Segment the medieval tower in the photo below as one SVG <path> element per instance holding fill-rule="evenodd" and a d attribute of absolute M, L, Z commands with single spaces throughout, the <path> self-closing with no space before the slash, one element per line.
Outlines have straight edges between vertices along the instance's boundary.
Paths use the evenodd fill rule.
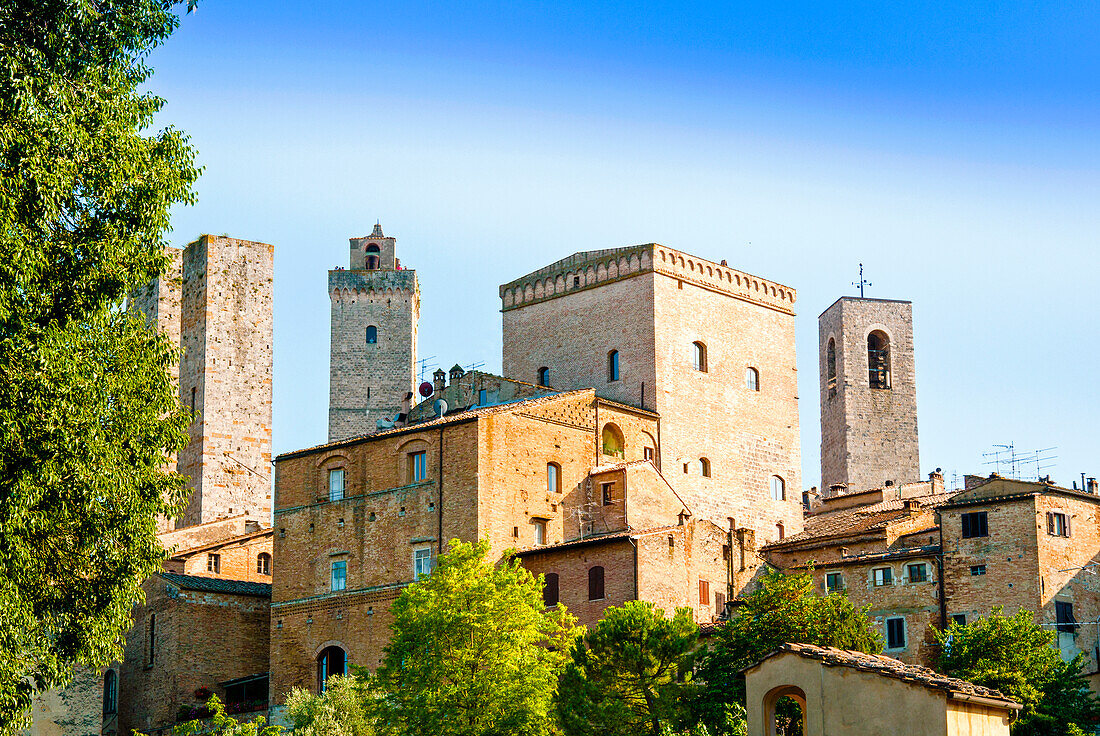
<path fill-rule="evenodd" d="M 169 248 L 169 271 L 133 295 L 131 305 L 182 348 L 181 363 L 171 373 L 178 382 L 181 403 L 197 415 L 190 428 L 190 442 L 176 460 L 178 473 L 188 477 L 192 493 L 188 507 L 174 525 L 178 528 L 243 514 L 269 527 L 272 507 L 270 481 L 272 407 L 273 245 L 205 234 L 184 249 Z"/>
<path fill-rule="evenodd" d="M 882 299 L 842 297 L 819 316 L 819 344 L 821 427 L 821 480 L 823 492 L 829 493 L 831 487 L 842 484 L 850 490 L 861 490 L 920 480 L 916 403 L 915 370 L 911 302 Z"/>
<path fill-rule="evenodd" d="M 500 287 L 503 316 L 503 368 L 505 376 L 566 390 L 593 387 L 598 396 L 661 415 L 658 436 L 648 440 L 656 450 L 651 459 L 696 517 L 755 531 L 761 543 L 802 530 L 799 426 L 794 331 L 795 291 L 789 287 L 656 244 L 577 253 Z"/>
<path fill-rule="evenodd" d="M 350 239 L 350 268 L 329 270 L 328 287 L 331 303 L 330 390 L 328 436 L 329 442 L 376 431 L 378 420 L 391 420 L 401 411 L 404 399 L 415 388 L 419 307 L 419 289 L 415 271 L 403 269 L 396 257 L 396 238 L 384 236 L 381 226 L 376 224 L 370 236 Z"/>

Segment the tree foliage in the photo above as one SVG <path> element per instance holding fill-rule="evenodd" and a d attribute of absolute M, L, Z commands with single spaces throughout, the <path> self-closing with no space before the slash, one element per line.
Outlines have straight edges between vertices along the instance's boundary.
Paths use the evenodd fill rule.
<path fill-rule="evenodd" d="M 882 651 L 881 639 L 872 627 L 866 608 L 857 610 L 844 593 L 818 594 L 811 573 L 787 574 L 770 568 L 761 579 L 758 589 L 744 598 L 735 615 L 719 629 L 713 638 L 712 647 L 702 658 L 696 677 L 702 682 L 700 695 L 697 701 L 698 717 L 716 733 L 729 733 L 726 723 L 730 723 L 731 709 L 744 707 L 744 678 L 739 672 L 785 643 L 803 643 L 875 653 Z"/>
<path fill-rule="evenodd" d="M 692 694 L 692 661 L 699 632 L 690 608 L 678 608 L 673 618 L 666 618 L 664 612 L 649 602 L 629 601 L 621 607 L 609 607 L 594 628 L 576 641 L 561 681 L 557 709 L 562 729 L 570 736 L 584 736 L 595 733 L 611 736 L 660 735 L 665 728 L 681 727 L 685 723 L 687 702 Z"/>
<path fill-rule="evenodd" d="M 365 702 L 366 695 L 355 677 L 333 676 L 327 680 L 324 693 L 315 694 L 300 688 L 293 688 L 286 699 L 286 716 L 292 725 L 295 736 L 373 736 L 376 732 L 370 720 Z"/>
<path fill-rule="evenodd" d="M 999 690 L 1023 706 L 1021 716 L 1011 729 L 1014 736 L 1039 736 L 1071 734 L 1070 726 L 1091 730 L 1100 717 L 1097 701 L 1080 675 L 1085 655 L 1080 653 L 1073 661 L 1064 662 L 1056 648 L 1056 633 L 1035 623 L 1033 614 L 1023 609 L 1012 616 L 1005 617 L 1000 606 L 988 616 L 966 625 L 953 622 L 949 628 L 937 634 L 939 649 L 937 668 L 946 674 Z"/>
<path fill-rule="evenodd" d="M 284 732 L 280 726 L 269 725 L 263 716 L 250 721 L 239 721 L 226 713 L 224 705 L 216 695 L 212 695 L 206 704 L 211 713 L 208 719 L 198 719 L 178 724 L 172 728 L 173 736 L 281 736 Z"/>
<path fill-rule="evenodd" d="M 164 555 L 155 536 L 157 517 L 174 514 L 184 500 L 182 479 L 165 471 L 167 458 L 184 446 L 188 421 L 166 370 L 178 358 L 171 344 L 122 308 L 126 293 L 161 273 L 167 262 L 162 250 L 170 205 L 192 201 L 191 186 L 198 174 L 186 139 L 175 130 L 148 131 L 163 101 L 140 89 L 150 74 L 142 59 L 179 23 L 170 0 L 0 0 L 0 612 L 0 734 L 16 730 L 35 693 L 67 682 L 74 662 L 96 669 L 121 656 L 120 642 L 143 579 L 158 568 Z"/>
<path fill-rule="evenodd" d="M 372 708 L 379 732 L 405 736 L 431 733 L 439 736 L 493 734 L 502 736 L 546 733 L 551 723 L 552 698 L 572 636 L 573 620 L 561 605 L 544 611 L 541 582 L 509 555 L 496 566 L 485 560 L 490 545 L 484 541 L 474 544 L 453 541 L 430 576 L 406 588 L 393 606 L 392 638 L 377 673 L 368 683 L 376 695 Z"/>

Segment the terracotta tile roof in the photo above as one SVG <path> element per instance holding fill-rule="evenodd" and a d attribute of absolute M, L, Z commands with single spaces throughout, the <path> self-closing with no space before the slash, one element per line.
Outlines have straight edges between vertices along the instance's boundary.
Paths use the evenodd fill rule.
<path fill-rule="evenodd" d="M 906 500 L 920 501 L 921 510 L 929 509 L 943 505 L 950 497 L 944 494 L 913 499 L 898 499 L 816 515 L 806 518 L 804 531 L 764 546 L 762 549 L 779 550 L 797 547 L 802 544 L 820 541 L 875 534 L 880 536 L 890 523 L 912 515 L 905 507 Z"/>
<path fill-rule="evenodd" d="M 1095 502 L 1100 501 L 1100 496 L 1080 490 L 1065 488 L 1041 482 L 1031 481 L 1023 481 L 1007 478 L 993 477 L 982 484 L 954 495 L 944 507 L 956 507 L 1001 500 L 1007 500 L 1051 493 L 1089 500 Z"/>
<path fill-rule="evenodd" d="M 209 550 L 228 546 L 232 544 L 244 542 L 256 538 L 266 536 L 273 536 L 274 528 L 265 528 L 259 530 L 207 543 L 193 547 L 184 548 L 171 552 L 171 559 L 185 558 Z"/>
<path fill-rule="evenodd" d="M 994 702 L 1009 710 L 1021 710 L 1021 705 L 1009 699 L 1000 691 L 974 684 L 968 681 L 940 674 L 929 668 L 905 663 L 890 657 L 834 648 L 806 644 L 786 643 L 744 671 L 751 670 L 767 660 L 781 653 L 790 652 L 805 658 L 817 660 L 828 666 L 841 666 L 872 673 L 955 695 L 972 697 Z"/>
<path fill-rule="evenodd" d="M 562 398 L 588 393 L 594 393 L 593 389 L 580 389 L 571 391 L 559 392 L 537 397 L 514 400 L 472 409 L 466 409 L 441 417 L 418 423 L 351 437 L 284 453 L 277 456 L 276 460 L 298 456 L 316 451 L 351 445 L 366 441 L 397 434 L 414 432 L 444 425 L 456 424 L 475 420 L 480 417 L 506 412 L 521 408 L 538 406 Z"/>
<path fill-rule="evenodd" d="M 609 541 L 613 541 L 639 537 L 679 528 L 681 525 L 667 525 L 669 526 L 656 527 L 643 530 L 634 530 L 630 529 L 584 537 L 577 539 L 551 545 L 545 545 L 525 548 L 517 551 L 517 556 L 522 557 L 543 552 L 554 551 L 598 544 Z"/>
<path fill-rule="evenodd" d="M 271 598 L 271 584 L 259 583 L 220 578 L 195 576 L 164 572 L 156 574 L 162 579 L 180 588 L 190 590 Z"/>

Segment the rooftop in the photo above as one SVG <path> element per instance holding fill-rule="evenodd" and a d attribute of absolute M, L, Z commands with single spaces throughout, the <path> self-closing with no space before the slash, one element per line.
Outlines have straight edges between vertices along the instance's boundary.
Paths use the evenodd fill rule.
<path fill-rule="evenodd" d="M 943 675 L 925 667 L 908 664 L 886 656 L 812 645 L 787 643 L 781 646 L 744 671 L 749 671 L 771 658 L 789 652 L 805 658 L 817 660 L 828 666 L 840 666 L 877 674 L 953 695 L 981 698 L 1009 710 L 1021 710 L 1021 705 L 1009 699 L 1000 691 L 977 685 L 968 681 Z"/>
<path fill-rule="evenodd" d="M 270 598 L 272 585 L 265 583 L 259 583 L 212 577 L 204 577 L 164 572 L 159 572 L 158 576 L 170 583 L 182 589 L 204 592 L 209 592 Z"/>
<path fill-rule="evenodd" d="M 955 494 L 948 503 L 943 504 L 944 508 L 963 506 L 1000 500 L 1009 500 L 1050 493 L 1069 496 L 1095 502 L 1100 501 L 1100 496 L 1085 491 L 1060 487 L 1049 483 L 1037 481 L 1024 481 L 993 475 L 982 484 Z"/>
<path fill-rule="evenodd" d="M 887 527 L 892 523 L 913 516 L 913 511 L 906 508 L 906 503 L 919 502 L 918 511 L 926 511 L 945 504 L 950 497 L 947 493 L 912 499 L 893 499 L 870 505 L 854 507 L 807 517 L 803 532 L 766 545 L 761 549 L 774 550 L 783 550 L 811 543 L 842 539 L 858 536 L 884 534 Z"/>

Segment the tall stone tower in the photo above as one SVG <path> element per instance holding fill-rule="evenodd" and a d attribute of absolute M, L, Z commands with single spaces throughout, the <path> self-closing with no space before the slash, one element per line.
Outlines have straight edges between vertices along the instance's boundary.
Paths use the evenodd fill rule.
<path fill-rule="evenodd" d="M 185 513 L 175 522 L 178 528 L 243 514 L 269 527 L 271 520 L 270 462 L 271 458 L 273 300 L 273 245 L 205 234 L 184 249 L 169 249 L 171 264 L 167 273 L 133 294 L 131 305 L 145 314 L 146 319 L 183 348 L 179 367 L 172 374 L 178 382 L 181 402 L 198 415 L 190 430 L 190 442 L 175 460 L 178 472 L 190 478 L 191 497 Z"/>
<path fill-rule="evenodd" d="M 500 287 L 503 317 L 503 369 L 506 376 L 565 390 L 593 387 L 599 397 L 660 414 L 659 436 L 652 438 L 655 464 L 697 518 L 754 530 L 759 541 L 771 541 L 802 530 L 799 426 L 794 331 L 795 291 L 787 286 L 657 244 L 649 244 L 577 253 Z M 627 446 L 626 460 L 648 457 Z"/>
<path fill-rule="evenodd" d="M 350 239 L 350 269 L 329 270 L 328 287 L 331 303 L 330 391 L 328 439 L 333 441 L 377 431 L 377 420 L 390 420 L 401 411 L 404 397 L 415 388 L 419 307 L 419 289 L 415 271 L 402 268 L 396 256 L 396 238 L 384 236 L 381 225 L 376 224 L 370 236 Z"/>
<path fill-rule="evenodd" d="M 842 297 L 819 316 L 819 343 L 821 430 L 821 484 L 827 494 L 832 485 L 845 484 L 853 491 L 920 480 L 912 312 L 912 302 L 882 299 Z"/>

